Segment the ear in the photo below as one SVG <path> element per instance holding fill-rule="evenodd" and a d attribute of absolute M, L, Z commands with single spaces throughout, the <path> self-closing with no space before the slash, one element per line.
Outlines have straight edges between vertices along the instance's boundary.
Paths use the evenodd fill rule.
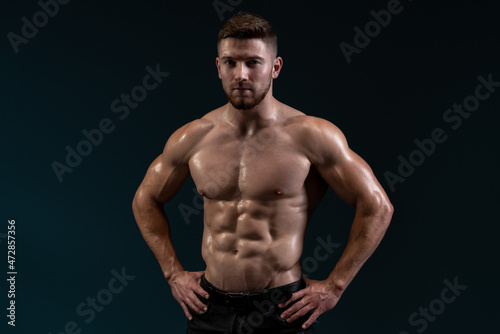
<path fill-rule="evenodd" d="M 221 77 L 220 66 L 220 62 L 219 57 L 216 57 L 216 67 L 217 65 L 218 75 L 220 79 Z"/>
<path fill-rule="evenodd" d="M 274 60 L 273 65 L 272 74 L 272 78 L 275 79 L 278 77 L 283 65 L 283 59 L 280 57 L 278 57 Z"/>

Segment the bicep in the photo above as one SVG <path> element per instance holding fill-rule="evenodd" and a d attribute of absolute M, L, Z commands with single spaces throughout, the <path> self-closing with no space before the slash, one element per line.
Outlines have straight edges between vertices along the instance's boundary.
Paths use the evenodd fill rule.
<path fill-rule="evenodd" d="M 186 140 L 191 137 L 185 132 L 189 125 L 188 124 L 175 131 L 168 140 L 165 146 L 162 154 L 157 157 L 149 167 L 145 176 L 137 192 L 136 198 L 142 199 L 159 203 L 165 203 L 171 199 L 178 191 L 189 174 L 189 168 L 188 164 L 190 147 L 191 148 L 193 144 Z"/>
<path fill-rule="evenodd" d="M 149 167 L 145 177 L 138 190 L 138 195 L 159 203 L 165 203 L 171 199 L 178 191 L 190 173 L 187 163 L 173 163 L 171 159 L 168 156 L 168 152 L 164 152 L 163 154 L 157 157 Z"/>
<path fill-rule="evenodd" d="M 345 137 L 339 129 L 331 123 L 324 121 L 317 127 L 321 130 L 314 132 L 313 136 L 316 142 L 312 149 L 314 150 L 313 157 L 313 163 L 322 177 L 334 191 L 344 202 L 357 207 L 361 206 L 368 209 L 381 204 L 387 199 L 386 194 L 367 163 L 358 155 L 349 148 Z"/>
<path fill-rule="evenodd" d="M 358 155 L 348 148 L 347 148 L 329 164 L 317 166 L 318 171 L 323 178 L 339 197 L 345 202 L 354 206 L 376 204 L 380 196 L 384 193 L 379 183 L 368 164 Z"/>

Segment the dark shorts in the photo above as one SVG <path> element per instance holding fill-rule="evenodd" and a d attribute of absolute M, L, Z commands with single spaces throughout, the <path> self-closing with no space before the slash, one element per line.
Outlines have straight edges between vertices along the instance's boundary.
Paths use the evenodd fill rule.
<path fill-rule="evenodd" d="M 290 299 L 293 293 L 305 288 L 305 282 L 301 280 L 285 285 L 269 289 L 239 293 L 232 293 L 218 289 L 208 282 L 203 275 L 200 286 L 210 294 L 209 300 L 199 297 L 202 302 L 207 306 L 207 311 L 203 314 L 197 314 L 190 309 L 193 319 L 188 322 L 187 334 L 294 334 L 311 334 L 315 333 L 314 323 L 306 331 L 301 328 L 302 324 L 309 318 L 310 313 L 289 324 L 280 318 L 280 314 L 289 307 L 281 309 L 277 305 Z"/>

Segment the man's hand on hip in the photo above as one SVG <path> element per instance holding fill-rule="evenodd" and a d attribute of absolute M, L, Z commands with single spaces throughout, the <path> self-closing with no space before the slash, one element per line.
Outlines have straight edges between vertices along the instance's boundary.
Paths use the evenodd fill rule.
<path fill-rule="evenodd" d="M 201 314 L 206 311 L 206 305 L 198 298 L 197 294 L 206 299 L 209 298 L 208 292 L 203 289 L 200 285 L 201 278 L 205 271 L 194 272 L 182 271 L 181 272 L 174 274 L 168 281 L 174 297 L 181 306 L 186 316 L 190 320 L 192 320 L 192 316 L 189 311 L 188 306 L 195 312 Z"/>
<path fill-rule="evenodd" d="M 281 318 L 286 320 L 288 322 L 292 322 L 308 313 L 312 313 L 306 322 L 302 326 L 302 328 L 306 329 L 322 314 L 332 309 L 337 303 L 341 296 L 341 293 L 335 293 L 331 288 L 327 281 L 323 281 L 311 280 L 303 276 L 306 286 L 305 288 L 294 293 L 288 301 L 278 306 L 283 308 L 296 301 L 292 306 L 281 314 Z"/>

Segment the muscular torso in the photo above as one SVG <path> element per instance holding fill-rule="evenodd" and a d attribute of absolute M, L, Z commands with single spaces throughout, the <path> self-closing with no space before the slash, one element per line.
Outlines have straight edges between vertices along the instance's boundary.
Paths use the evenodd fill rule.
<path fill-rule="evenodd" d="M 286 284 L 297 280 L 301 277 L 300 258 L 302 253 L 305 230 L 310 217 L 326 190 L 326 185 L 302 150 L 294 128 L 301 122 L 303 114 L 293 109 L 283 106 L 280 119 L 251 133 L 244 133 L 223 119 L 221 110 L 216 110 L 206 116 L 213 126 L 197 144 L 189 160 L 189 169 L 198 190 L 204 197 L 204 231 L 202 245 L 202 255 L 206 263 L 206 277 L 215 286 L 230 291 L 243 291 L 263 289 Z"/>

